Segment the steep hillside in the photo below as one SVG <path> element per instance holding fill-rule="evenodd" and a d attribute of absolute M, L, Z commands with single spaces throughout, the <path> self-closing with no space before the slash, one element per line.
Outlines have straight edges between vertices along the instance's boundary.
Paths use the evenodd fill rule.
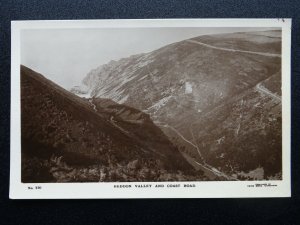
<path fill-rule="evenodd" d="M 95 98 L 108 98 L 119 103 L 142 110 L 151 116 L 152 120 L 167 134 L 170 140 L 177 145 L 182 152 L 188 152 L 190 157 L 203 163 L 209 162 L 210 165 L 235 177 L 241 176 L 241 179 L 268 179 L 274 176 L 280 177 L 281 165 L 281 121 L 281 31 L 272 31 L 226 34 L 202 36 L 171 44 L 152 52 L 133 56 L 116 61 L 112 61 L 93 70 L 86 76 L 78 90 L 83 90 L 86 95 Z M 252 171 L 260 171 L 260 176 L 252 176 Z M 245 158 L 251 155 L 249 162 L 245 163 Z M 265 139 L 265 143 L 260 142 Z"/>
<path fill-rule="evenodd" d="M 92 99 L 83 99 L 61 88 L 41 75 L 21 65 L 21 125 L 22 147 L 22 182 L 83 182 L 90 181 L 94 182 L 103 181 L 142 181 L 207 179 L 200 174 L 196 173 L 184 159 L 176 148 L 150 119 L 140 111 L 128 108 L 124 108 L 131 111 L 122 113 L 119 105 L 115 103 L 108 109 L 104 103 L 97 101 L 97 107 L 92 103 Z M 130 116 L 130 112 L 136 115 Z"/>

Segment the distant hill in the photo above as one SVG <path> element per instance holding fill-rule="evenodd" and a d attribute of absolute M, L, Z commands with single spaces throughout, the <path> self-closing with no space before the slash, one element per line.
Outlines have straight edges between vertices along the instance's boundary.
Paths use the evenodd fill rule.
<path fill-rule="evenodd" d="M 73 182 L 124 181 L 149 181 L 172 180 L 201 180 L 206 179 L 201 173 L 197 172 L 187 163 L 178 150 L 168 139 L 164 134 L 151 120 L 149 116 L 140 111 L 111 101 L 100 99 L 87 99 L 81 98 L 65 90 L 36 72 L 24 66 L 21 66 L 21 113 L 22 161 L 22 182 Z"/>
<path fill-rule="evenodd" d="M 150 115 L 155 124 L 159 126 L 174 144 L 176 144 L 182 153 L 218 169 L 239 179 L 280 179 L 281 167 L 281 30 L 272 30 L 270 31 L 234 33 L 228 34 L 208 35 L 197 37 L 171 44 L 151 52 L 132 56 L 108 63 L 93 70 L 83 79 L 82 84 L 73 91 L 94 98 L 107 98 L 122 104 L 141 110 Z"/>

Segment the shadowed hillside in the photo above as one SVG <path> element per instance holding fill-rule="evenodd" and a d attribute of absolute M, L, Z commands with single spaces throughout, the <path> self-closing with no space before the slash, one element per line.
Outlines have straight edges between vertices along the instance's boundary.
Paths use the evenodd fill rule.
<path fill-rule="evenodd" d="M 78 182 L 119 181 L 152 181 L 175 180 L 201 180 L 206 179 L 198 171 L 197 175 L 192 168 L 184 159 L 176 148 L 146 114 L 134 109 L 111 102 L 110 106 L 106 107 L 105 103 L 99 100 L 94 104 L 92 99 L 83 99 L 61 88 L 41 75 L 28 68 L 21 66 L 21 113 L 22 151 L 22 182 Z"/>

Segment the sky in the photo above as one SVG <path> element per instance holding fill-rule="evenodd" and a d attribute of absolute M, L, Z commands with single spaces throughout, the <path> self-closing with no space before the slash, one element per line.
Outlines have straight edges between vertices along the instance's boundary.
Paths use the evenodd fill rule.
<path fill-rule="evenodd" d="M 111 28 L 89 29 L 27 29 L 21 31 L 21 64 L 22 64 L 42 74 L 49 79 L 68 90 L 76 85 L 80 85 L 82 80 L 87 74 L 91 70 L 112 60 L 117 60 L 134 54 L 147 53 L 169 44 L 187 39 L 207 34 L 227 33 L 249 31 L 267 30 L 267 28 L 180 28 Z"/>

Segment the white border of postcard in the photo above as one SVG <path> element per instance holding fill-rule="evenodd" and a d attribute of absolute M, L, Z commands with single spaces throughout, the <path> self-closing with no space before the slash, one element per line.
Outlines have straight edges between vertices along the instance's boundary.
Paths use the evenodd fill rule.
<path fill-rule="evenodd" d="M 221 198 L 254 197 L 291 197 L 290 164 L 290 152 L 291 136 L 290 132 L 291 116 L 290 67 L 291 55 L 291 19 L 149 19 L 147 20 L 85 20 L 63 21 L 12 21 L 11 26 L 11 128 L 10 189 L 10 199 L 75 199 L 84 198 L 88 199 L 101 198 Z M 208 181 L 186 182 L 127 182 L 117 183 L 116 182 L 106 183 L 21 183 L 21 150 L 20 111 L 20 31 L 23 29 L 92 28 L 106 28 L 108 27 L 120 28 L 129 27 L 275 27 L 282 28 L 282 144 L 282 180 L 278 181 Z M 194 184 L 195 187 L 186 187 L 185 184 Z M 163 188 L 156 187 L 157 184 L 163 185 Z M 135 185 L 141 185 L 144 187 L 138 187 Z"/>

